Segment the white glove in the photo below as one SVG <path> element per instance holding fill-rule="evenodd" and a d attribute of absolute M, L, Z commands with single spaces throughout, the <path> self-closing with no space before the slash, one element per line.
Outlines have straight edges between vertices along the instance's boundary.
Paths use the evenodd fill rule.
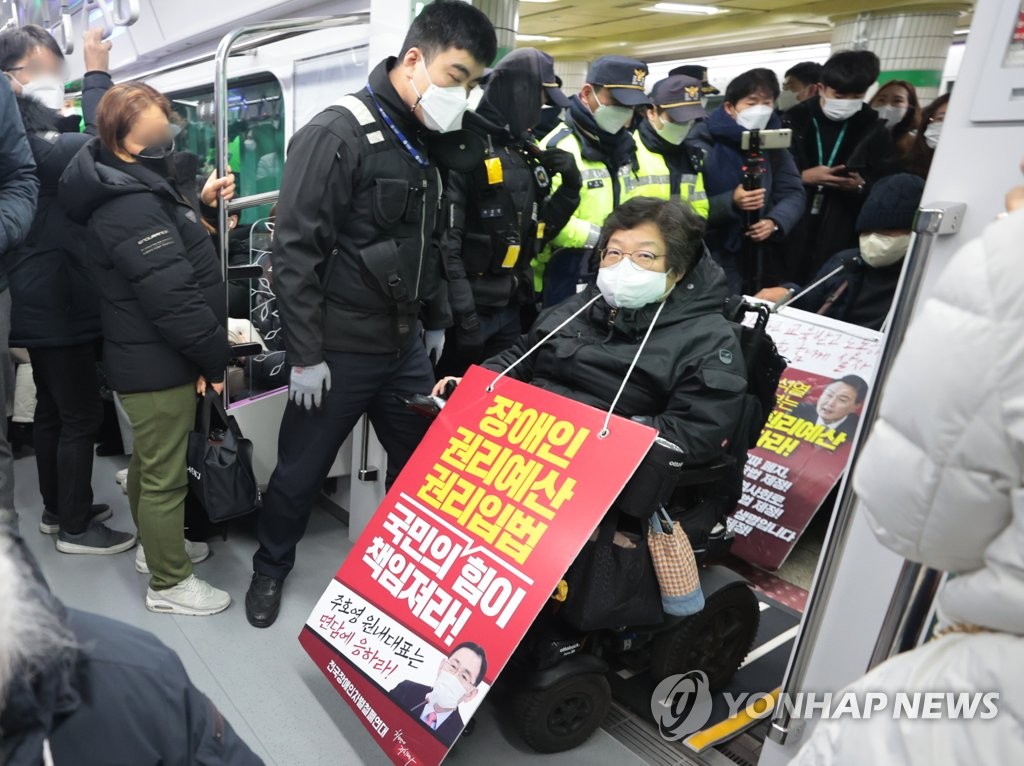
<path fill-rule="evenodd" d="M 425 330 L 423 334 L 423 339 L 424 345 L 433 365 L 436 365 L 442 354 L 445 343 L 445 330 Z"/>
<path fill-rule="evenodd" d="M 289 398 L 297 404 L 309 410 L 320 406 L 324 393 L 331 389 L 331 375 L 330 370 L 326 362 L 322 362 L 308 367 L 292 367 L 290 377 Z"/>

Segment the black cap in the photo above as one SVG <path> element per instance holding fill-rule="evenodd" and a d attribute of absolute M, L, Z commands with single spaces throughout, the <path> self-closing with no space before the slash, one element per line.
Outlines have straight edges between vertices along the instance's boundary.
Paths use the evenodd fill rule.
<path fill-rule="evenodd" d="M 694 78 L 683 75 L 675 75 L 659 81 L 654 86 L 650 95 L 653 105 L 666 111 L 674 123 L 683 123 L 706 117 L 706 113 L 700 101 L 701 89 L 701 82 Z"/>
<path fill-rule="evenodd" d="M 674 68 L 669 72 L 669 76 L 680 75 L 686 76 L 700 81 L 702 89 L 702 94 L 706 96 L 719 94 L 721 91 L 711 84 L 708 80 L 707 68 L 702 65 L 695 64 L 693 65 L 685 65 Z"/>
<path fill-rule="evenodd" d="M 645 92 L 645 83 L 649 71 L 647 64 L 637 59 L 623 56 L 612 55 L 599 58 L 590 65 L 587 76 L 587 82 L 593 85 L 600 85 L 610 90 L 612 97 L 620 104 L 627 106 L 634 106 L 651 103 Z"/>
<path fill-rule="evenodd" d="M 486 70 L 479 82 L 484 85 L 488 83 L 495 71 L 512 66 L 514 62 L 521 60 L 531 62 L 535 71 L 539 73 L 542 85 L 545 89 L 552 104 L 560 108 L 567 108 L 571 102 L 561 89 L 562 81 L 554 72 L 554 60 L 549 54 L 534 48 L 519 48 L 508 53 L 494 68 Z"/>

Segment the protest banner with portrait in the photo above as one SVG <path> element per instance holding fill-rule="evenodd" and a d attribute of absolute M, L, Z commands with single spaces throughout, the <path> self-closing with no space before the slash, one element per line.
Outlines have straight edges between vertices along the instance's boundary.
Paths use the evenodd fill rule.
<path fill-rule="evenodd" d="M 395 764 L 437 764 L 443 759 L 574 558 L 652 445 L 656 430 L 615 416 L 603 434 L 606 413 L 520 382 L 476 367 L 469 371 L 420 444 L 315 607 L 300 636 L 300 642 Z"/>
<path fill-rule="evenodd" d="M 882 345 L 881 333 L 791 308 L 771 316 L 766 330 L 789 363 L 778 384 L 777 403 L 745 465 L 742 497 L 727 523 L 737 536 L 730 552 L 762 569 L 773 571 L 781 566 L 818 510 L 847 468 L 863 404 L 874 376 Z"/>

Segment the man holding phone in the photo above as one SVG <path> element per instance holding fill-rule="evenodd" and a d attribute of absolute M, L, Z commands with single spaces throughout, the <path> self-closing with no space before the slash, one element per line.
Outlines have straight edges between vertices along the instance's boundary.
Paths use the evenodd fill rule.
<path fill-rule="evenodd" d="M 785 113 L 784 121 L 793 131 L 792 151 L 806 190 L 806 204 L 803 219 L 788 241 L 787 270 L 800 282 L 807 280 L 835 253 L 856 246 L 857 236 L 854 227 L 868 185 L 896 151 L 891 136 L 877 112 L 864 102 L 864 95 L 880 74 L 879 58 L 871 51 L 845 51 L 833 55 L 822 68 L 818 97 L 800 103 Z"/>

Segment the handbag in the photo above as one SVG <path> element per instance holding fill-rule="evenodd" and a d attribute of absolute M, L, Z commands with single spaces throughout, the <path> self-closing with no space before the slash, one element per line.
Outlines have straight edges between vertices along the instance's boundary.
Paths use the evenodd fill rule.
<path fill-rule="evenodd" d="M 679 523 L 672 520 L 662 507 L 650 517 L 650 530 L 647 541 L 654 568 L 660 588 L 662 607 L 665 613 L 675 616 L 688 616 L 701 611 L 704 607 L 704 597 L 701 589 L 697 565 L 689 539 Z"/>
<path fill-rule="evenodd" d="M 243 437 L 235 418 L 227 414 L 220 396 L 209 389 L 200 401 L 197 416 L 197 428 L 188 435 L 187 456 L 187 470 L 189 487 L 211 521 L 217 523 L 255 512 L 261 505 L 261 497 L 252 466 L 252 443 Z M 220 422 L 216 428 L 211 423 L 214 409 Z"/>
<path fill-rule="evenodd" d="M 566 596 L 557 613 L 569 625 L 581 631 L 622 628 L 626 626 L 658 624 L 664 619 L 659 596 L 659 590 L 650 555 L 641 535 L 617 530 L 619 513 L 613 509 L 607 514 L 567 571 L 564 579 L 567 585 Z"/>

